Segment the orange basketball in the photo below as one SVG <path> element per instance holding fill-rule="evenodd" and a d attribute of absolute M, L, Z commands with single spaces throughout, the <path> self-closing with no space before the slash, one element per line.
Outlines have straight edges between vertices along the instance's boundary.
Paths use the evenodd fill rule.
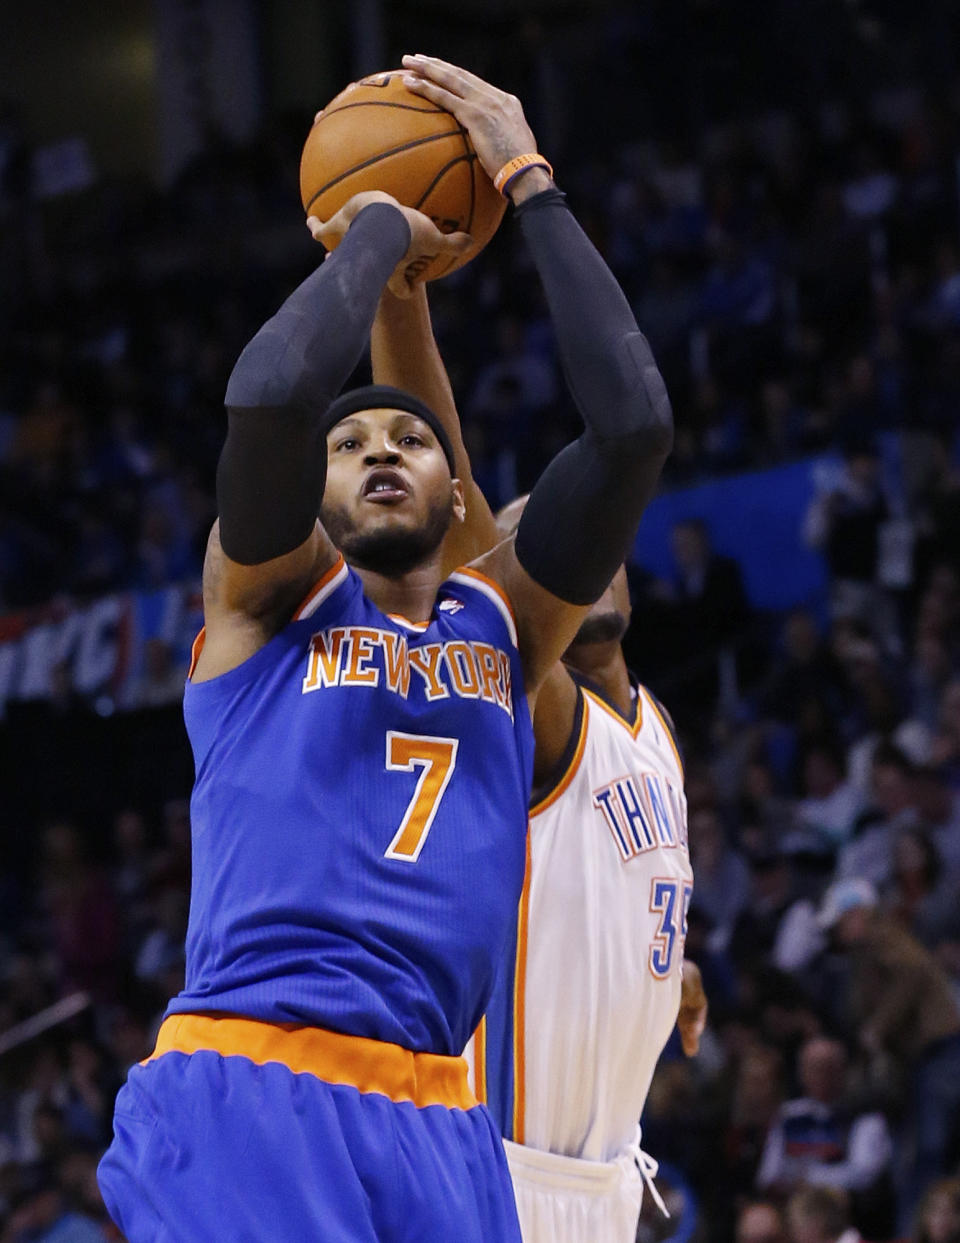
<path fill-rule="evenodd" d="M 300 161 L 300 194 L 307 214 L 326 222 L 352 195 L 365 190 L 381 190 L 394 196 L 401 204 L 418 209 L 430 217 L 445 234 L 464 230 L 473 237 L 473 245 L 463 254 L 438 260 L 426 269 L 426 279 L 436 279 L 469 261 L 489 242 L 502 218 L 507 204 L 481 166 L 464 127 L 448 112 L 405 88 L 402 70 L 391 70 L 368 76 L 339 93 L 317 118 L 307 138 Z"/>

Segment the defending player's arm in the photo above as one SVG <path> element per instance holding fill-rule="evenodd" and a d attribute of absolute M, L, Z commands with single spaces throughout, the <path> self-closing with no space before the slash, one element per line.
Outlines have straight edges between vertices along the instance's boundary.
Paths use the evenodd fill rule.
<path fill-rule="evenodd" d="M 325 226 L 313 221 L 313 235 L 342 237 L 341 244 L 325 263 L 301 284 L 244 349 L 231 374 L 227 389 L 228 432 L 217 470 L 218 520 L 211 534 L 204 569 L 204 607 L 207 637 L 196 673 L 201 679 L 214 676 L 244 660 L 287 620 L 306 590 L 335 562 L 338 554 L 317 520 L 326 475 L 326 442 L 321 418 L 358 361 L 367 341 L 378 301 L 386 284 L 409 293 L 404 267 L 423 251 L 457 251 L 470 242 L 464 234 L 444 237 L 427 218 L 376 192 L 358 196 Z"/>
<path fill-rule="evenodd" d="M 500 545 L 482 559 L 482 568 L 505 588 L 516 613 L 529 691 L 533 693 L 574 636 L 587 607 L 600 596 L 631 547 L 642 512 L 654 492 L 660 471 L 673 443 L 672 415 L 663 380 L 618 283 L 541 167 L 523 172 L 510 192 L 545 292 L 567 381 L 585 424 L 584 434 L 555 458 L 534 488 L 513 542 Z M 463 70 L 431 58 L 413 57 L 403 61 L 414 73 L 409 88 L 450 110 L 468 130 L 483 167 L 492 176 L 512 158 L 537 150 L 518 101 Z"/>
<path fill-rule="evenodd" d="M 499 541 L 496 522 L 484 495 L 473 479 L 452 388 L 433 334 L 425 286 L 421 283 L 406 300 L 399 298 L 386 289 L 381 297 L 371 334 L 371 359 L 374 384 L 388 384 L 414 394 L 428 405 L 437 415 L 448 435 L 454 452 L 455 474 L 463 486 L 466 511 L 466 520 L 451 527 L 444 545 L 443 571 L 445 575 L 493 547 Z"/>
<path fill-rule="evenodd" d="M 708 1001 L 703 985 L 700 969 L 693 961 L 685 958 L 682 965 L 682 986 L 681 999 L 677 1022 L 684 1054 L 688 1057 L 693 1057 L 699 1052 L 700 1040 L 705 1029 L 708 1013 Z"/>

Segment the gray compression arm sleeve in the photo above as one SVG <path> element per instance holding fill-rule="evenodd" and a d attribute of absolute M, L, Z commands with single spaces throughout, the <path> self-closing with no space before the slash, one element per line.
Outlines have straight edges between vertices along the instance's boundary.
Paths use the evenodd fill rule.
<path fill-rule="evenodd" d="M 655 490 L 660 471 L 672 445 L 673 421 L 665 386 L 647 343 L 616 280 L 554 188 L 526 200 L 516 211 L 546 295 L 565 377 L 585 424 L 585 433 L 552 461 L 532 491 L 516 534 L 516 556 L 532 578 L 561 599 L 574 604 L 591 604 L 601 595 L 630 550 L 642 512 Z"/>
<path fill-rule="evenodd" d="M 309 538 L 319 510 L 326 474 L 326 444 L 321 418 L 358 362 L 369 336 L 380 294 L 410 243 L 409 225 L 395 206 L 379 203 L 364 208 L 354 220 L 339 247 L 295 291 L 243 350 L 229 379 L 226 396 L 229 429 L 217 468 L 217 494 L 221 543 L 228 557 L 244 565 L 258 564 L 290 552 Z"/>

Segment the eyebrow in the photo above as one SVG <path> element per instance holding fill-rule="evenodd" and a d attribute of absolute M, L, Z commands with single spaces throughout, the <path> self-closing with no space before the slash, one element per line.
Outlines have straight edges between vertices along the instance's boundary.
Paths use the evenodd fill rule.
<path fill-rule="evenodd" d="M 334 435 L 344 430 L 349 430 L 351 427 L 357 429 L 363 429 L 363 425 L 361 421 L 350 416 L 348 416 L 334 425 L 328 432 L 329 435 Z"/>
<path fill-rule="evenodd" d="M 422 428 L 432 435 L 434 431 L 427 422 L 412 412 L 406 411 L 397 411 L 393 422 L 396 423 L 398 419 L 409 423 L 413 423 L 418 428 Z"/>
<path fill-rule="evenodd" d="M 433 430 L 427 422 L 410 411 L 394 411 L 394 416 L 391 420 L 391 425 L 396 425 L 398 420 L 407 423 L 412 423 L 433 435 Z M 352 429 L 359 430 L 367 430 L 367 426 L 362 419 L 352 416 L 347 416 L 332 427 L 328 434 L 333 435 L 340 431 Z"/>

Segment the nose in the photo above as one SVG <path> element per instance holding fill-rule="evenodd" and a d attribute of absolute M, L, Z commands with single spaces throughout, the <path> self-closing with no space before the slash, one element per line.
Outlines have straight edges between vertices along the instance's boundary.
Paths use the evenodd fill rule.
<path fill-rule="evenodd" d="M 391 465 L 398 465 L 401 460 L 400 452 L 386 435 L 379 444 L 370 443 L 364 456 L 364 464 L 370 466 L 382 464 Z"/>
<path fill-rule="evenodd" d="M 367 466 L 382 465 L 389 465 L 394 466 L 399 464 L 401 459 L 398 452 L 386 446 L 377 450 L 368 450 L 364 458 L 364 463 Z"/>

